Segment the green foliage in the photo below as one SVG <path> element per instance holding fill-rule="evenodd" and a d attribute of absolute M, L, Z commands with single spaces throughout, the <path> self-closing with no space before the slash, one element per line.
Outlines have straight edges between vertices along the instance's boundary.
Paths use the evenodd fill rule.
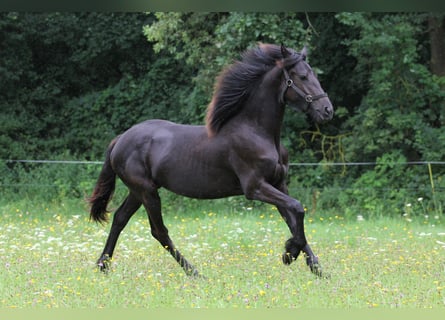
<path fill-rule="evenodd" d="M 181 102 L 190 72 L 186 67 L 167 56 L 156 58 L 142 33 L 142 26 L 151 21 L 153 16 L 142 14 L 118 14 L 96 13 L 63 14 L 59 13 L 37 14 L 12 14 L 4 13 L 0 31 L 5 48 L 1 71 L 5 79 L 0 86 L 2 92 L 0 117 L 5 124 L 1 129 L 0 159 L 38 159 L 51 158 L 68 150 L 76 158 L 100 159 L 110 139 L 137 122 L 153 117 L 168 118 L 179 121 L 185 119 L 186 109 Z"/>
<path fill-rule="evenodd" d="M 133 125 L 144 120 L 155 118 L 166 119 L 180 122 L 187 119 L 188 108 L 182 104 L 182 96 L 184 88 L 188 87 L 187 78 L 184 71 L 186 68 L 171 60 L 161 58 L 150 64 L 147 68 L 147 73 L 137 78 L 126 74 L 118 83 L 103 90 L 90 93 L 79 98 L 73 99 L 68 103 L 64 111 L 71 121 L 67 124 L 64 141 L 70 145 L 73 152 L 89 156 L 93 159 L 101 158 L 102 154 L 110 140 Z M 174 78 L 170 72 L 164 72 L 171 68 L 177 68 Z"/>
<path fill-rule="evenodd" d="M 38 201 L 45 201 L 50 202 L 65 199 L 77 199 L 81 201 L 89 195 L 100 171 L 100 166 L 96 164 L 67 164 L 62 161 L 71 155 L 61 155 L 60 158 L 55 158 L 56 163 L 16 163 L 0 162 L 0 173 L 2 177 L 0 187 L 2 197 L 1 201 L 17 201 L 21 200 Z"/>
<path fill-rule="evenodd" d="M 360 35 L 358 39 L 347 40 L 351 53 L 357 60 L 356 71 L 368 74 L 368 90 L 355 114 L 347 119 L 344 125 L 354 133 L 346 141 L 348 157 L 349 161 L 359 161 L 365 159 L 373 159 L 395 150 L 401 150 L 408 160 L 415 161 L 420 159 L 434 161 L 444 160 L 443 155 L 428 153 L 428 158 L 424 157 L 421 146 L 423 138 L 431 137 L 431 131 L 440 134 L 443 129 L 436 127 L 444 115 L 443 103 L 445 96 L 444 92 L 440 88 L 437 77 L 432 75 L 427 69 L 425 63 L 421 61 L 418 52 L 419 43 L 417 37 L 421 30 L 421 25 L 412 14 L 399 14 L 377 15 L 371 14 L 338 14 L 339 19 L 344 23 L 360 30 Z M 440 139 L 434 149 L 441 149 L 445 148 L 444 142 Z"/>
<path fill-rule="evenodd" d="M 363 173 L 353 184 L 352 188 L 345 193 L 350 197 L 343 197 L 339 204 L 342 207 L 358 207 L 362 208 L 361 213 L 368 217 L 377 214 L 401 215 L 401 213 L 407 193 L 406 186 L 402 185 L 406 182 L 402 181 L 401 177 L 408 172 L 413 172 L 404 166 L 406 158 L 397 151 L 391 154 L 386 154 L 382 157 L 377 159 L 377 163 L 373 170 L 369 170 Z M 342 203 L 345 199 L 348 203 Z"/>
<path fill-rule="evenodd" d="M 239 59 L 240 53 L 259 42 L 276 43 L 283 43 L 290 47 L 299 48 L 308 41 L 307 32 L 298 18 L 298 14 L 294 13 L 269 14 L 263 13 L 185 13 L 172 12 L 168 13 L 155 13 L 157 21 L 144 27 L 144 33 L 149 41 L 153 42 L 154 51 L 159 53 L 166 52 L 173 54 L 176 60 L 181 63 L 183 62 L 196 70 L 193 80 L 193 87 L 190 88 L 191 92 L 185 99 L 188 106 L 193 110 L 196 117 L 190 119 L 194 123 L 202 123 L 206 108 L 212 97 L 215 78 L 221 70 L 235 59 Z"/>
<path fill-rule="evenodd" d="M 80 159 L 102 160 L 104 150 L 112 138 L 137 122 L 151 118 L 161 118 L 188 124 L 201 124 L 210 99 L 217 74 L 243 51 L 259 42 L 282 43 L 297 50 L 306 44 L 309 48 L 309 60 L 336 109 L 335 118 L 329 123 L 317 127 L 300 114 L 287 110 L 281 138 L 289 150 L 291 162 L 322 162 L 324 166 L 291 167 L 291 179 L 297 197 L 318 210 L 345 210 L 349 212 L 361 210 L 370 215 L 385 208 L 393 214 L 403 214 L 403 204 L 421 197 L 427 212 L 442 210 L 445 166 L 433 166 L 431 176 L 424 166 L 391 165 L 387 163 L 410 161 L 444 161 L 445 137 L 445 79 L 430 72 L 430 40 L 427 25 L 428 13 L 250 13 L 240 12 L 218 13 L 190 12 L 146 13 L 9 13 L 0 13 L 0 48 L 2 55 L 0 62 L 0 159 Z M 26 189 L 26 196 L 43 194 L 45 198 L 64 196 L 82 197 L 87 183 L 92 188 L 96 176 L 93 172 L 81 173 L 82 166 L 66 168 L 2 161 L 1 166 L 1 186 L 27 184 L 38 181 L 58 190 L 50 193 L 42 188 Z M 378 166 L 328 166 L 329 162 L 371 162 L 378 161 Z M 21 188 L 9 187 L 11 197 Z"/>
<path fill-rule="evenodd" d="M 2 59 L 1 66 L 2 78 L 0 102 L 0 119 L 9 125 L 1 130 L 7 136 L 0 140 L 0 159 L 32 158 L 45 158 L 61 152 L 66 148 L 64 123 L 71 121 L 67 106 L 71 100 L 95 91 L 102 90 L 117 83 L 124 74 L 131 73 L 132 77 L 137 77 L 145 72 L 144 64 L 130 58 L 134 55 L 140 55 L 148 49 L 148 45 L 141 40 L 142 36 L 140 29 L 147 20 L 147 15 L 121 14 L 114 15 L 99 13 L 80 14 L 42 13 L 1 13 L 2 21 L 0 32 L 2 39 Z M 11 140 L 20 147 L 10 149 Z M 86 132 L 88 127 L 82 127 Z"/>
<path fill-rule="evenodd" d="M 356 106 L 348 106 L 339 113 L 343 120 L 340 125 L 342 131 L 348 133 L 342 140 L 344 160 L 354 162 L 370 162 L 377 161 L 377 167 L 348 168 L 338 176 L 338 172 L 333 171 L 323 175 L 323 184 L 333 186 L 325 189 L 318 204 L 327 207 L 339 207 L 349 211 L 362 210 L 367 216 L 386 210 L 392 214 L 403 214 L 404 204 L 420 197 L 425 197 L 428 209 L 440 213 L 441 209 L 432 200 L 433 196 L 425 165 L 419 166 L 393 165 L 393 163 L 412 161 L 445 161 L 444 155 L 439 151 L 445 148 L 443 142 L 444 92 L 441 88 L 442 79 L 432 74 L 427 68 L 427 62 L 422 54 L 426 48 L 420 49 L 423 44 L 422 35 L 425 18 L 424 14 L 384 14 L 362 13 L 341 13 L 336 15 L 336 19 L 351 30 L 350 35 L 344 38 L 341 43 L 356 61 L 353 71 L 354 79 L 362 79 L 362 85 L 353 87 L 362 97 Z M 442 165 L 435 173 L 436 180 L 440 180 L 445 169 Z M 339 189 L 344 190 L 339 197 L 337 194 Z"/>

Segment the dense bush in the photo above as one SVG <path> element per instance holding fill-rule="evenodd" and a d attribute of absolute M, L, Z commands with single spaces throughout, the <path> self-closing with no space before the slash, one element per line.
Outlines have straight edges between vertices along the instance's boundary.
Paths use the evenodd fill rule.
<path fill-rule="evenodd" d="M 384 209 L 390 214 L 404 214 L 404 204 L 422 197 L 426 211 L 442 210 L 445 166 L 410 165 L 402 164 L 408 162 L 445 161 L 445 81 L 441 64 L 434 60 L 445 39 L 436 36 L 444 30 L 445 14 L 413 13 L 162 13 L 4 13 L 0 14 L 0 48 L 2 55 L 0 62 L 0 161 L 2 195 L 7 200 L 23 190 L 47 197 L 57 196 L 84 197 L 86 185 L 94 184 L 98 166 L 55 166 L 5 161 L 11 159 L 101 160 L 109 140 L 138 121 L 150 118 L 162 118 L 189 124 L 201 124 L 213 90 L 214 78 L 223 67 L 237 58 L 244 49 L 260 42 L 282 43 L 297 49 L 306 45 L 310 49 L 309 62 L 316 70 L 336 109 L 334 120 L 322 126 L 316 126 L 299 113 L 287 111 L 282 133 L 283 142 L 289 148 L 292 162 L 326 163 L 335 162 L 378 162 L 368 166 L 312 166 L 292 169 L 292 186 L 308 204 L 321 210 L 362 211 L 368 214 Z M 55 189 L 21 187 L 32 182 Z"/>

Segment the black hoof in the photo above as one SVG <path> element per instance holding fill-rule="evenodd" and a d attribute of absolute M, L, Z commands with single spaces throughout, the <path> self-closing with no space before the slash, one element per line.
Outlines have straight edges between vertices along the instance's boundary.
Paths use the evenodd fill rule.
<path fill-rule="evenodd" d="M 207 280 L 209 279 L 205 276 L 199 273 L 198 271 L 194 270 L 193 272 L 189 273 L 188 272 L 188 276 L 193 278 L 194 279 Z"/>
<path fill-rule="evenodd" d="M 290 264 L 297 259 L 304 245 L 294 238 L 291 238 L 286 241 L 285 247 L 285 251 L 282 256 L 283 263 L 288 265 Z"/>
<path fill-rule="evenodd" d="M 107 273 L 109 271 L 111 262 L 111 258 L 107 255 L 103 255 L 97 262 L 97 266 L 101 272 Z"/>
<path fill-rule="evenodd" d="M 287 265 L 290 265 L 294 260 L 291 255 L 290 253 L 286 252 L 284 254 L 283 252 L 282 259 L 283 263 Z"/>
<path fill-rule="evenodd" d="M 187 275 L 187 276 L 199 278 L 202 276 L 199 273 L 196 269 L 190 269 L 192 270 L 187 270 L 185 271 Z"/>
<path fill-rule="evenodd" d="M 330 277 L 322 272 L 322 268 L 319 262 L 318 257 L 314 256 L 313 257 L 309 256 L 306 256 L 306 263 L 309 267 L 312 273 L 321 278 L 328 278 Z"/>

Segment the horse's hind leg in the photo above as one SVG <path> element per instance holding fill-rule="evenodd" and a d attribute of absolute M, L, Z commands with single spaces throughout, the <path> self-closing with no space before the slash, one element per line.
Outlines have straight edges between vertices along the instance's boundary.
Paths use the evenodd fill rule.
<path fill-rule="evenodd" d="M 129 220 L 133 215 L 141 206 L 141 202 L 137 199 L 130 193 L 121 205 L 115 212 L 110 232 L 103 251 L 100 257 L 97 262 L 97 266 L 102 270 L 100 271 L 106 271 L 109 267 L 110 260 L 112 256 L 119 236 L 121 232 L 127 224 Z"/>
<path fill-rule="evenodd" d="M 164 224 L 162 217 L 161 208 L 161 201 L 157 190 L 153 190 L 147 194 L 143 202 L 147 212 L 151 228 L 151 233 L 155 239 L 159 241 L 162 246 L 171 254 L 184 270 L 187 275 L 193 276 L 197 276 L 199 275 L 197 271 L 184 257 L 176 248 L 174 244 L 168 234 L 168 230 Z"/>

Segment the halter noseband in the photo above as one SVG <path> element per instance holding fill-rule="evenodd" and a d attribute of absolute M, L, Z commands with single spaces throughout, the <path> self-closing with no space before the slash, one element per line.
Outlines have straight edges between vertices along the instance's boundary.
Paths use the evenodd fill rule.
<path fill-rule="evenodd" d="M 306 101 L 307 105 L 306 110 L 302 111 L 306 111 L 309 107 L 312 102 L 328 96 L 328 94 L 324 92 L 320 94 L 314 96 L 310 94 L 307 94 L 302 90 L 296 86 L 294 82 L 290 77 L 288 72 L 285 67 L 284 69 L 283 67 L 283 71 L 285 78 L 286 82 L 286 86 L 283 90 L 281 96 L 281 101 L 285 101 L 284 97 L 288 89 L 291 88 L 300 96 Z"/>

